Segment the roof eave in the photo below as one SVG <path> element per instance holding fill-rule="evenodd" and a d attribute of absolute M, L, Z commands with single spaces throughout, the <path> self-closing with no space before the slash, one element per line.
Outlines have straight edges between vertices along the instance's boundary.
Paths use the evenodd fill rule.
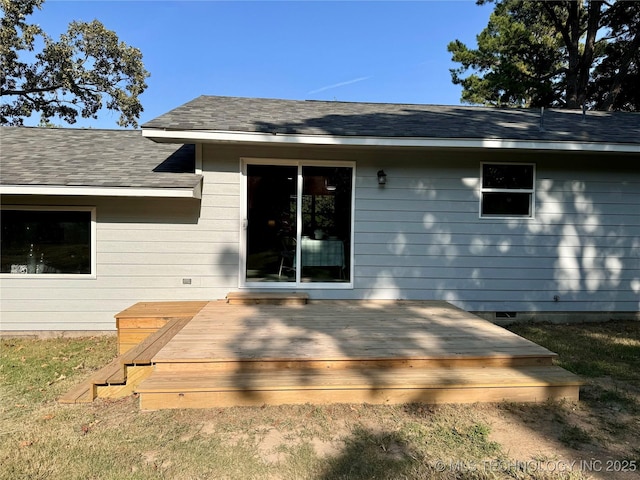
<path fill-rule="evenodd" d="M 35 185 L 0 185 L 0 194 L 5 195 L 35 195 L 58 196 L 94 196 L 117 197 L 139 197 L 162 198 L 187 198 L 202 199 L 202 181 L 190 188 L 159 188 L 137 187 L 109 187 L 75 186 Z"/>
<path fill-rule="evenodd" d="M 640 145 L 634 144 L 570 141 L 526 140 L 491 138 L 450 138 L 404 137 L 346 136 L 295 134 L 204 130 L 173 130 L 153 128 L 143 128 L 142 135 L 158 143 L 223 143 L 289 145 L 341 146 L 384 147 L 462 148 L 481 149 L 504 149 L 606 152 L 627 153 L 640 153 Z"/>

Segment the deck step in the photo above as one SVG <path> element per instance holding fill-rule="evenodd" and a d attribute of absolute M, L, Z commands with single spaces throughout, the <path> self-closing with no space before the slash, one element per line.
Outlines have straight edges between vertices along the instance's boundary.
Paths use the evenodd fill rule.
<path fill-rule="evenodd" d="M 70 390 L 57 399 L 59 403 L 66 404 L 91 403 L 96 397 L 96 385 L 106 384 L 108 379 L 117 376 L 122 376 L 126 378 L 126 368 L 122 364 L 118 356 L 107 365 L 93 374 Z"/>
<path fill-rule="evenodd" d="M 192 319 L 208 302 L 206 301 L 166 301 L 162 302 L 139 302 L 115 315 L 118 335 L 118 353 L 123 354 L 137 345 L 151 334 L 155 332 L 172 320 L 179 319 Z"/>
<path fill-rule="evenodd" d="M 129 395 L 138 384 L 152 373 L 153 369 L 151 361 L 154 355 L 172 339 L 184 326 L 191 319 L 187 318 L 177 318 L 171 320 L 164 326 L 144 339 L 141 343 L 114 359 L 107 365 L 96 372 L 59 398 L 57 402 L 65 404 L 90 403 L 97 397 L 106 398 L 117 398 Z"/>
<path fill-rule="evenodd" d="M 577 400 L 581 382 L 578 377 L 557 366 L 511 368 L 498 367 L 440 368 L 414 368 L 350 370 L 277 370 L 266 373 L 258 371 L 236 372 L 210 372 L 205 375 L 186 375 L 180 372 L 155 372 L 137 387 L 136 392 L 140 394 L 140 405 L 143 410 L 174 408 L 203 408 L 311 403 L 362 403 L 389 404 L 415 402 L 436 404 L 441 403 L 467 403 L 497 401 L 537 402 L 555 399 Z"/>
<path fill-rule="evenodd" d="M 262 371 L 269 376 L 273 371 L 282 370 L 286 371 L 297 370 L 323 370 L 327 369 L 340 370 L 348 369 L 365 370 L 371 369 L 426 368 L 503 367 L 517 368 L 522 367 L 533 367 L 552 366 L 556 354 L 542 355 L 517 355 L 494 355 L 476 356 L 464 355 L 444 357 L 399 358 L 351 358 L 313 359 L 308 360 L 296 358 L 284 359 L 217 359 L 213 358 L 181 361 L 165 361 L 158 357 L 154 358 L 155 369 L 159 372 L 178 372 L 188 376 L 224 371 L 230 373 L 237 372 Z"/>
<path fill-rule="evenodd" d="M 252 305 L 257 304 L 280 305 L 304 305 L 308 303 L 309 297 L 307 294 L 299 292 L 231 292 L 226 295 L 227 303 L 234 305 Z"/>

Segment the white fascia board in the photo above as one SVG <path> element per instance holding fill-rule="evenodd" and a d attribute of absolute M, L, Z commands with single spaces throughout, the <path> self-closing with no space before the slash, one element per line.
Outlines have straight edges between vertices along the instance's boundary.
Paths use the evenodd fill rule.
<path fill-rule="evenodd" d="M 96 196 L 119 197 L 144 197 L 167 198 L 190 198 L 201 199 L 201 182 L 195 188 L 144 188 L 122 187 L 84 187 L 62 186 L 15 185 L 0 185 L 0 194 L 9 195 L 38 195 L 61 196 Z"/>
<path fill-rule="evenodd" d="M 357 136 L 351 137 L 320 135 L 275 134 L 252 132 L 210 131 L 198 130 L 176 130 L 142 129 L 142 136 L 158 142 L 172 142 L 195 143 L 200 142 L 249 143 L 342 146 L 385 147 L 461 148 L 539 150 L 576 151 L 631 153 L 640 153 L 640 145 L 613 143 L 575 142 L 569 141 L 538 141 L 499 139 L 432 138 L 418 137 L 375 137 Z"/>

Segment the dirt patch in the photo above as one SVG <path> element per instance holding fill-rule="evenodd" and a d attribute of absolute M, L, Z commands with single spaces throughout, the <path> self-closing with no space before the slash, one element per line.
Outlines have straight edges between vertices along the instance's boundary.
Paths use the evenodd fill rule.
<path fill-rule="evenodd" d="M 158 461 L 157 460 L 159 455 L 159 452 L 155 450 L 151 450 L 153 451 L 146 451 L 142 453 L 142 458 L 144 463 L 147 464 L 153 464 Z"/>
<path fill-rule="evenodd" d="M 314 438 L 311 440 L 311 444 L 317 456 L 322 458 L 327 457 L 337 456 L 341 452 L 344 447 L 343 441 L 337 439 L 335 440 L 326 441 L 318 438 Z"/>
<path fill-rule="evenodd" d="M 263 460 L 269 463 L 277 463 L 284 460 L 286 454 L 281 447 L 286 446 L 291 446 L 291 442 L 287 441 L 287 436 L 282 432 L 274 428 L 273 428 L 268 431 L 258 443 L 257 447 L 260 455 Z"/>
<path fill-rule="evenodd" d="M 217 432 L 218 427 L 215 421 L 209 421 L 207 422 L 202 424 L 200 431 L 203 435 L 211 435 Z"/>
<path fill-rule="evenodd" d="M 534 469 L 548 473 L 569 472 L 571 478 L 629 480 L 638 478 L 637 438 L 615 428 L 608 434 L 605 425 L 617 423 L 621 426 L 634 421 L 640 426 L 640 418 L 620 409 L 612 412 L 610 404 L 599 406 L 589 402 L 582 401 L 575 403 L 543 404 L 539 405 L 498 404 L 482 406 L 484 420 L 491 429 L 490 439 L 500 444 L 502 451 L 513 465 L 524 466 L 531 474 Z"/>
<path fill-rule="evenodd" d="M 341 451 L 343 447 L 343 443 L 340 439 L 340 435 L 336 434 L 333 438 L 328 439 L 323 435 L 316 436 L 312 435 L 310 436 L 301 431 L 281 429 L 271 427 L 256 436 L 256 449 L 261 459 L 268 463 L 276 463 L 285 461 L 288 453 L 305 444 L 309 444 L 315 455 L 321 458 L 338 455 Z M 236 441 L 248 441 L 248 435 L 236 435 Z"/>
<path fill-rule="evenodd" d="M 540 459 L 556 459 L 569 458 L 570 454 L 558 440 L 552 440 L 558 436 L 549 420 L 533 423 L 523 424 L 521 419 L 502 415 L 503 412 L 497 410 L 487 413 L 486 420 L 491 429 L 489 437 L 491 441 L 497 442 L 502 446 L 504 454 L 513 459 L 525 461 Z"/>

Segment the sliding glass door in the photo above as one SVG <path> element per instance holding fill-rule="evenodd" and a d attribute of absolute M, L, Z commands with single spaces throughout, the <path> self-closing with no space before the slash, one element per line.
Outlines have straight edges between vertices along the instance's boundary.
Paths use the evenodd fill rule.
<path fill-rule="evenodd" d="M 347 285 L 351 283 L 352 213 L 353 201 L 353 166 L 344 163 L 326 164 L 299 162 L 272 164 L 246 162 L 244 166 L 246 181 L 246 194 L 244 254 L 244 283 L 248 286 L 256 284 L 306 284 L 310 286 L 325 283 Z"/>
<path fill-rule="evenodd" d="M 246 165 L 247 193 L 246 242 L 246 282 L 263 282 L 267 281 L 288 282 L 295 281 L 295 245 L 294 241 L 297 230 L 297 201 L 296 197 L 298 168 L 293 166 Z"/>

